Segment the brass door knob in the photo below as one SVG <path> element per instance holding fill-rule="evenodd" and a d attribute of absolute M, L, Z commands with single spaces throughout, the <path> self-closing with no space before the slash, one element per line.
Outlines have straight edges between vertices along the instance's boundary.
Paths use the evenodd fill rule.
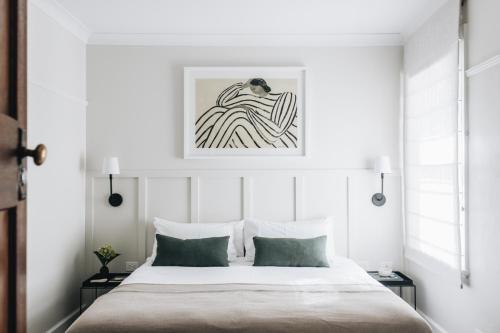
<path fill-rule="evenodd" d="M 19 158 L 23 158 L 28 156 L 33 158 L 34 163 L 37 165 L 42 165 L 46 159 L 47 155 L 47 149 L 45 145 L 43 144 L 39 144 L 32 150 L 22 147 L 19 152 Z"/>

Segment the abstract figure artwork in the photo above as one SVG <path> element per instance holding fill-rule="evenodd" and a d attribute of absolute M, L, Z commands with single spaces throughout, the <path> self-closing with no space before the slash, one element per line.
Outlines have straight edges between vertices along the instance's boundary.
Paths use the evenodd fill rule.
<path fill-rule="evenodd" d="M 304 156 L 304 140 L 304 68 L 267 68 L 263 69 L 249 68 L 216 68 L 185 68 L 185 135 L 185 149 L 186 157 L 249 156 L 270 156 L 277 155 Z"/>
<path fill-rule="evenodd" d="M 201 148 L 228 148 L 297 147 L 296 121 L 297 107 L 295 94 L 291 92 L 272 93 L 272 88 L 268 86 L 266 81 L 261 78 L 253 78 L 244 83 L 238 82 L 224 89 L 217 98 L 215 105 L 198 117 L 196 121 L 196 147 Z M 247 88 L 250 92 L 244 92 Z"/>

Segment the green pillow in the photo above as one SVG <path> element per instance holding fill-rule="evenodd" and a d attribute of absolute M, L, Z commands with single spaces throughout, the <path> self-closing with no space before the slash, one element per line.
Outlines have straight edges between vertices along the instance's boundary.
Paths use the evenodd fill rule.
<path fill-rule="evenodd" d="M 254 237 L 253 240 L 255 248 L 255 253 L 254 266 L 274 266 L 297 267 L 329 267 L 328 261 L 326 257 L 326 235 L 314 238 L 306 239 L 284 238 L 276 238 Z"/>
<path fill-rule="evenodd" d="M 227 252 L 229 236 L 221 237 L 216 237 L 197 239 L 188 239 L 184 240 L 157 234 L 156 233 L 157 247 L 157 254 L 151 266 L 187 266 L 198 267 L 221 266 L 228 266 L 228 257 Z"/>

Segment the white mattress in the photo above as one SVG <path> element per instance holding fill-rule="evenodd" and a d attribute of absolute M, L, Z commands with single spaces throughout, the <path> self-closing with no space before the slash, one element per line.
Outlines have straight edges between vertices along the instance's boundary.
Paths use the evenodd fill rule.
<path fill-rule="evenodd" d="M 233 284 L 264 284 L 297 285 L 340 284 L 351 285 L 355 284 L 370 285 L 380 285 L 373 279 L 359 266 L 350 259 L 337 256 L 331 259 L 329 268 L 303 267 L 254 267 L 252 262 L 246 261 L 242 258 L 230 263 L 230 267 L 189 267 L 167 266 L 151 266 L 151 260 L 147 261 L 122 282 L 122 284 Z"/>

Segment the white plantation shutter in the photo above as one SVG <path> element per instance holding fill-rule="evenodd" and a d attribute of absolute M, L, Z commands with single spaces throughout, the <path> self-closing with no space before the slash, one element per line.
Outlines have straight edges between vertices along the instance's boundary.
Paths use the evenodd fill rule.
<path fill-rule="evenodd" d="M 461 211 L 463 199 L 463 154 L 459 153 L 464 149 L 460 139 L 463 134 L 463 121 L 459 100 L 459 1 L 450 0 L 417 31 L 411 36 L 405 45 L 405 70 L 403 126 L 405 221 L 405 256 L 456 272 L 461 270 L 461 228 L 463 221 Z"/>

